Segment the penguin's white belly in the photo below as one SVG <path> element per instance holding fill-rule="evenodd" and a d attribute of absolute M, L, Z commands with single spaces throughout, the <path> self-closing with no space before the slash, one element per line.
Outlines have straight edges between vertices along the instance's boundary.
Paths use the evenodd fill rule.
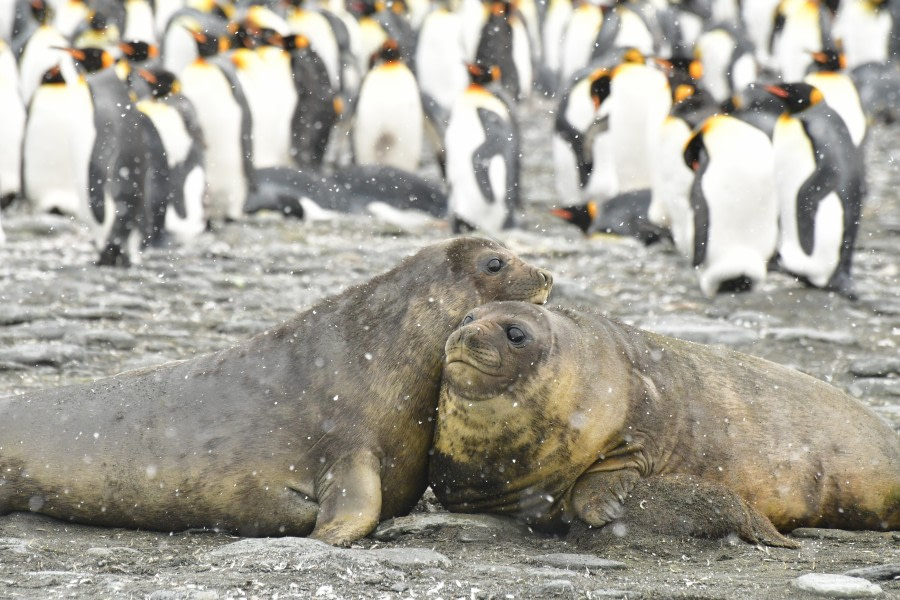
<path fill-rule="evenodd" d="M 487 15 L 484 4 L 480 0 L 461 0 L 457 7 L 457 13 L 460 17 L 461 29 L 459 37 L 463 52 L 467 62 L 474 61 L 481 35 L 482 29 L 487 19 Z"/>
<path fill-rule="evenodd" d="M 544 64 L 552 73 L 559 73 L 561 60 L 561 48 L 566 26 L 572 14 L 572 6 L 570 2 L 564 0 L 551 2 L 544 20 L 542 39 L 543 39 L 543 58 Z"/>
<path fill-rule="evenodd" d="M 179 75 L 197 59 L 198 55 L 196 42 L 186 27 L 190 20 L 182 17 L 174 20 L 170 23 L 164 34 L 162 62 L 165 69 Z"/>
<path fill-rule="evenodd" d="M 859 0 L 844 0 L 840 5 L 833 27 L 833 35 L 842 41 L 842 46 L 848 70 L 868 62 L 887 63 L 892 20 L 888 10 L 873 10 L 869 1 Z"/>
<path fill-rule="evenodd" d="M 798 10 L 796 16 L 788 16 L 780 36 L 776 39 L 773 49 L 774 57 L 781 72 L 782 80 L 786 82 L 797 81 L 803 78 L 809 66 L 813 61 L 810 53 L 821 50 L 822 44 L 821 31 L 815 14 L 808 14 L 804 11 Z"/>
<path fill-rule="evenodd" d="M 17 70 L 13 56 L 7 47 L 0 40 L 0 115 L 3 115 L 3 123 L 0 129 L 0 196 L 19 193 L 21 186 L 21 158 L 26 112 L 19 93 Z"/>
<path fill-rule="evenodd" d="M 253 162 L 256 169 L 280 166 L 290 166 L 292 162 L 290 152 L 292 118 L 296 104 L 296 92 L 291 79 L 289 63 L 275 62 L 278 58 L 269 56 L 272 61 L 269 65 L 261 58 L 256 57 L 250 69 L 238 69 L 238 75 L 251 111 Z"/>
<path fill-rule="evenodd" d="M 62 63 L 68 69 L 63 73 L 68 81 L 70 72 L 74 73 L 71 59 L 68 55 L 53 47 L 64 47 L 68 45 L 66 38 L 54 29 L 48 26 L 42 26 L 36 30 L 26 44 L 19 61 L 19 79 L 21 95 L 24 103 L 28 105 L 33 94 L 39 86 L 44 73 L 58 63 Z"/>
<path fill-rule="evenodd" d="M 75 217 L 82 223 L 96 225 L 89 207 L 87 186 L 90 158 L 96 135 L 93 118 L 93 106 L 87 86 L 83 84 L 45 86 L 35 94 L 26 126 L 23 150 L 23 171 L 28 199 L 35 211 L 44 212 L 55 210 Z"/>
<path fill-rule="evenodd" d="M 775 179 L 778 190 L 780 217 L 780 234 L 778 249 L 782 265 L 789 271 L 806 277 L 816 286 L 825 286 L 838 264 L 843 234 L 843 210 L 839 199 L 833 191 L 819 203 L 814 222 L 815 235 L 812 254 L 807 254 L 800 245 L 797 216 L 797 198 L 800 187 L 816 169 L 812 145 L 807 137 L 799 120 L 781 117 L 777 123 L 773 138 L 775 154 Z"/>
<path fill-rule="evenodd" d="M 172 209 L 167 210 L 165 220 L 165 229 L 178 241 L 183 243 L 200 235 L 206 229 L 206 219 L 204 203 L 206 180 L 204 169 L 198 165 L 188 173 L 184 181 L 183 194 L 186 215 L 183 219 Z"/>
<path fill-rule="evenodd" d="M 632 47 L 638 49 L 643 55 L 652 55 L 654 51 L 654 41 L 651 33 L 644 22 L 640 17 L 630 10 L 624 9 L 619 12 L 620 23 L 615 42 L 616 47 Z"/>
<path fill-rule="evenodd" d="M 701 82 L 717 103 L 723 102 L 729 98 L 732 92 L 729 81 L 728 72 L 730 60 L 734 45 L 734 40 L 730 34 L 722 29 L 715 29 L 699 36 L 694 52 L 699 55 L 703 68 Z"/>
<path fill-rule="evenodd" d="M 676 117 L 667 117 L 660 130 L 659 142 L 656 146 L 656 155 L 652 163 L 651 203 L 648 212 L 648 220 L 656 225 L 670 227 L 676 247 L 685 256 L 692 254 L 693 226 L 693 216 L 689 200 L 690 189 L 694 176 L 693 171 L 685 165 L 683 158 L 684 147 L 691 135 L 691 129 L 684 120 Z"/>
<path fill-rule="evenodd" d="M 863 141 L 866 131 L 866 119 L 856 87 L 850 78 L 844 74 L 828 73 L 813 73 L 805 77 L 804 81 L 818 88 L 824 96 L 826 102 L 841 118 L 847 127 L 854 145 L 858 148 Z"/>
<path fill-rule="evenodd" d="M 247 188 L 241 147 L 241 108 L 232 95 L 231 86 L 222 72 L 216 66 L 201 64 L 188 67 L 182 77 L 183 94 L 193 103 L 206 143 L 206 166 L 211 217 L 237 219 L 242 215 L 247 193 Z"/>
<path fill-rule="evenodd" d="M 583 4 L 572 13 L 565 31 L 562 48 L 560 76 L 562 82 L 566 82 L 575 72 L 589 63 L 594 41 L 602 26 L 603 18 L 599 8 L 589 4 Z"/>
<path fill-rule="evenodd" d="M 404 65 L 383 65 L 369 72 L 361 86 L 352 133 L 354 152 L 358 164 L 380 164 L 413 171 L 418 168 L 421 152 L 423 129 L 423 115 L 419 91 L 414 77 Z"/>
<path fill-rule="evenodd" d="M 162 140 L 165 151 L 167 163 L 170 168 L 185 161 L 192 145 L 192 141 L 180 113 L 172 106 L 151 100 L 142 100 L 137 104 L 138 109 L 150 119 L 154 127 Z"/>
<path fill-rule="evenodd" d="M 310 46 L 319 56 L 328 73 L 331 85 L 334 90 L 340 90 L 340 63 L 339 48 L 330 24 L 326 17 L 315 11 L 301 10 L 289 15 L 287 21 L 290 32 L 302 35 L 308 39 Z"/>
<path fill-rule="evenodd" d="M 122 35 L 122 40 L 137 41 L 141 41 L 151 44 L 157 44 L 157 36 L 155 26 L 155 19 L 152 8 L 147 0 L 129 0 L 125 2 L 126 15 L 124 31 Z"/>
<path fill-rule="evenodd" d="M 519 100 L 527 99 L 530 96 L 533 85 L 533 69 L 531 51 L 531 43 L 525 25 L 519 20 L 515 20 L 511 23 L 512 35 L 512 53 L 513 63 L 518 74 L 519 94 Z"/>
<path fill-rule="evenodd" d="M 417 79 L 422 92 L 430 96 L 442 107 L 448 111 L 458 96 L 465 90 L 468 80 L 464 64 L 465 60 L 459 38 L 461 29 L 458 15 L 444 11 L 438 10 L 426 17 L 420 32 L 416 52 Z"/>
<path fill-rule="evenodd" d="M 622 192 L 616 170 L 614 157 L 616 149 L 611 131 L 607 130 L 596 134 L 591 143 L 591 154 L 593 167 L 583 194 L 584 200 L 593 200 L 603 202 Z M 608 117 L 607 106 L 600 109 L 598 118 Z"/>
<path fill-rule="evenodd" d="M 776 9 L 781 0 L 755 0 L 751 2 L 742 2 L 741 7 L 741 13 L 749 36 L 757 53 L 757 58 L 760 63 L 768 65 L 770 61 L 769 40 L 772 30 L 774 21 L 773 16 Z"/>
<path fill-rule="evenodd" d="M 552 153 L 554 162 L 555 182 L 555 187 L 560 201 L 564 204 L 580 199 L 582 191 L 580 187 L 580 182 L 576 158 L 569 144 L 555 133 L 552 140 Z"/>
<path fill-rule="evenodd" d="M 472 159 L 476 149 L 485 142 L 486 138 L 481 122 L 477 115 L 478 104 L 469 104 L 464 100 L 455 106 L 446 132 L 445 141 L 447 178 L 450 191 L 448 201 L 450 214 L 455 215 L 470 225 L 488 232 L 497 232 L 501 230 L 507 216 L 506 197 L 506 171 L 508 167 L 500 156 L 493 157 L 488 167 L 488 177 L 492 191 L 492 197 L 485 197 L 477 182 Z"/>
<path fill-rule="evenodd" d="M 704 140 L 710 160 L 700 185 L 707 205 L 709 226 L 707 234 L 706 256 L 699 273 L 701 289 L 708 296 L 714 295 L 723 281 L 745 275 L 756 285 L 765 280 L 768 261 L 775 251 L 778 234 L 778 208 L 774 177 L 774 163 L 772 146 L 767 136 L 759 130 L 737 119 L 730 117 L 715 117 L 716 125 L 705 134 Z"/>
<path fill-rule="evenodd" d="M 620 193 L 652 187 L 650 166 L 650 144 L 658 141 L 659 129 L 671 106 L 671 97 L 665 75 L 651 68 L 640 65 L 634 65 L 619 72 L 613 77 L 611 97 L 606 101 L 611 103 L 609 128 L 612 136 L 614 164 Z"/>

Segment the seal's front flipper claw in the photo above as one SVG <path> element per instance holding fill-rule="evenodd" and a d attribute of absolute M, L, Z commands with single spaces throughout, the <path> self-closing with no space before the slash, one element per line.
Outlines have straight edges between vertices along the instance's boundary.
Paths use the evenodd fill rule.
<path fill-rule="evenodd" d="M 641 477 L 636 470 L 624 469 L 619 471 L 605 472 L 590 472 L 583 475 L 578 479 L 572 489 L 571 498 L 571 505 L 577 517 L 592 527 L 601 527 L 615 520 L 622 518 L 625 513 L 625 501 L 632 488 Z"/>
<path fill-rule="evenodd" d="M 364 451 L 343 458 L 333 464 L 323 475 L 317 483 L 316 495 L 319 499 L 319 511 L 314 529 L 309 536 L 334 545 L 345 546 L 369 534 L 379 524 L 382 502 L 381 491 L 380 462 L 370 451 Z"/>

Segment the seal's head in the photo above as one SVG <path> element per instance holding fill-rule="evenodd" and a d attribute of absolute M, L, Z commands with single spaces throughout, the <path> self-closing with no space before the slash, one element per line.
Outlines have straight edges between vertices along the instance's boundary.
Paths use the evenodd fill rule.
<path fill-rule="evenodd" d="M 528 379 L 534 376 L 545 355 L 552 348 L 553 332 L 548 320 L 551 313 L 541 310 L 533 304 L 517 303 L 496 303 L 488 307 L 481 307 L 470 312 L 463 320 L 461 326 L 452 333 L 446 343 L 443 382 L 454 394 L 471 401 L 487 400 L 512 391 L 517 386 L 526 385 Z"/>
<path fill-rule="evenodd" d="M 553 279 L 549 271 L 529 265 L 509 250 L 491 240 L 474 237 L 463 237 L 448 241 L 446 248 L 447 259 L 454 275 L 461 280 L 473 282 L 478 298 L 472 298 L 469 307 L 497 300 L 518 300 L 540 304 L 546 303 L 552 286 Z"/>

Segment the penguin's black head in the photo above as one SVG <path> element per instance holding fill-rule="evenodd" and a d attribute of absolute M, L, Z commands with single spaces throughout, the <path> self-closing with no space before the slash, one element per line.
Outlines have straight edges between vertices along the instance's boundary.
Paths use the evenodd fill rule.
<path fill-rule="evenodd" d="M 811 54 L 814 62 L 811 66 L 811 71 L 822 72 L 836 72 L 846 68 L 846 61 L 843 53 L 835 49 L 826 49 Z"/>
<path fill-rule="evenodd" d="M 137 72 L 139 76 L 147 82 L 150 86 L 151 95 L 155 98 L 163 98 L 167 96 L 171 93 L 178 93 L 180 90 L 180 85 L 174 73 L 161 68 L 156 68 L 152 69 L 139 69 Z"/>
<path fill-rule="evenodd" d="M 57 47 L 57 49 L 65 51 L 88 73 L 98 72 L 115 64 L 115 60 L 110 53 L 101 48 L 93 47 L 80 48 L 64 47 Z"/>
<path fill-rule="evenodd" d="M 466 65 L 471 85 L 472 84 L 484 86 L 500 79 L 500 68 L 496 65 L 489 66 L 481 62 L 471 63 Z"/>
<path fill-rule="evenodd" d="M 709 125 L 709 121 L 705 121 L 699 129 L 695 131 L 685 146 L 683 153 L 683 159 L 685 163 L 691 170 L 696 172 L 700 168 L 701 162 L 701 155 L 706 151 L 703 137 Z"/>
<path fill-rule="evenodd" d="M 801 112 L 823 101 L 824 98 L 821 92 L 813 86 L 805 83 L 786 83 L 788 84 L 769 85 L 765 86 L 766 91 L 784 102 L 788 113 L 793 114 Z"/>
<path fill-rule="evenodd" d="M 694 57 L 683 55 L 677 55 L 668 59 L 660 58 L 655 58 L 654 61 L 663 68 L 666 73 L 670 87 L 673 91 L 681 85 L 686 84 L 696 86 L 702 77 L 703 73 L 702 63 Z"/>
<path fill-rule="evenodd" d="M 59 65 L 58 64 L 44 72 L 41 81 L 41 85 L 48 84 L 64 84 L 65 80 L 63 76 Z"/>
<path fill-rule="evenodd" d="M 88 21 L 89 28 L 93 31 L 98 32 L 102 32 L 106 30 L 108 26 L 108 18 L 103 12 L 94 11 L 89 14 Z"/>
<path fill-rule="evenodd" d="M 32 15 L 38 23 L 43 24 L 50 22 L 52 20 L 53 14 L 52 10 L 45 0 L 30 0 L 29 7 Z"/>
<path fill-rule="evenodd" d="M 186 25 L 185 28 L 193 37 L 197 46 L 198 55 L 203 58 L 211 57 L 225 51 L 230 47 L 228 38 L 224 36 L 220 37 L 207 31 L 202 31 L 196 30 Z"/>
<path fill-rule="evenodd" d="M 598 213 L 598 207 L 595 202 L 590 201 L 585 204 L 551 209 L 552 214 L 578 227 L 583 233 L 587 234 L 594 220 Z"/>
<path fill-rule="evenodd" d="M 119 48 L 130 62 L 135 63 L 139 63 L 156 58 L 160 55 L 158 49 L 155 45 L 142 41 L 125 41 L 119 43 Z"/>
<path fill-rule="evenodd" d="M 302 35 L 281 36 L 281 47 L 287 51 L 303 50 L 309 48 L 309 39 Z"/>
<path fill-rule="evenodd" d="M 611 73 L 606 69 L 599 69 L 591 74 L 590 94 L 594 104 L 595 110 L 599 108 L 604 101 L 608 98 L 611 92 Z"/>
<path fill-rule="evenodd" d="M 397 40 L 389 37 L 382 45 L 372 56 L 370 62 L 370 67 L 380 62 L 383 63 L 395 62 L 401 60 L 401 52 Z"/>

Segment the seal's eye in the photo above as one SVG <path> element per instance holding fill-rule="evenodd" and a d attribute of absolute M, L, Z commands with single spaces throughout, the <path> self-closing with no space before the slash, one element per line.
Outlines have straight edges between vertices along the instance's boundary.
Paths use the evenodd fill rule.
<path fill-rule="evenodd" d="M 506 331 L 507 337 L 511 343 L 518 346 L 523 344 L 526 340 L 526 336 L 524 332 L 519 327 L 515 326 L 509 326 Z"/>
<path fill-rule="evenodd" d="M 474 317 L 471 315 L 467 315 L 462 322 L 462 325 L 467 325 L 474 321 Z"/>
<path fill-rule="evenodd" d="M 504 262 L 500 258 L 494 257 L 489 260 L 486 264 L 487 270 L 492 273 L 496 273 L 500 271 L 504 266 Z"/>

